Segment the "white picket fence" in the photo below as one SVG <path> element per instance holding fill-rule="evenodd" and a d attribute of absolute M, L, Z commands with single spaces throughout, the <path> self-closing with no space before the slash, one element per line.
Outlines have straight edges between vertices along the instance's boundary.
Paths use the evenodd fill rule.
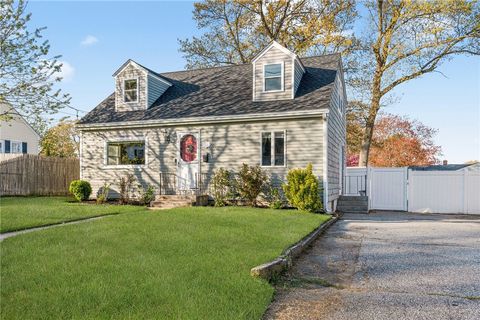
<path fill-rule="evenodd" d="M 467 170 L 449 171 L 418 171 L 410 170 L 406 167 L 400 168 L 347 168 L 344 186 L 344 195 L 351 195 L 359 194 L 361 190 L 366 189 L 369 200 L 369 210 L 395 210 L 428 213 L 453 213 L 480 214 L 480 172 Z M 358 176 L 367 175 L 366 184 L 357 184 Z"/>

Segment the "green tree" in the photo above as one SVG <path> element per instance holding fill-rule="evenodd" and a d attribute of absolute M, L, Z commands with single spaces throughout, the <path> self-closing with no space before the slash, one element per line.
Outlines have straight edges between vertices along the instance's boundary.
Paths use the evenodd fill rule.
<path fill-rule="evenodd" d="M 365 28 L 363 35 L 360 39 L 360 49 L 354 54 L 354 72 L 349 74 L 349 82 L 353 98 L 362 102 L 368 106 L 360 148 L 359 166 L 367 165 L 374 129 L 375 121 L 382 106 L 387 105 L 392 98 L 391 91 L 402 84 L 437 70 L 441 63 L 459 54 L 479 54 L 480 25 L 479 2 L 466 0 L 438 0 L 422 1 L 400 0 L 371 0 L 364 3 L 368 14 L 363 24 Z"/>
<path fill-rule="evenodd" d="M 29 31 L 28 24 L 32 15 L 26 12 L 26 0 L 1 0 L 0 5 L 0 103 L 5 103 L 13 107 L 0 114 L 0 119 L 7 121 L 14 116 L 16 111 L 31 122 L 37 123 L 42 114 L 52 114 L 61 108 L 69 104 L 70 99 L 68 95 L 63 93 L 58 89 L 54 89 L 54 84 L 62 79 L 57 75 L 61 71 L 62 65 L 58 60 L 60 56 L 49 56 L 50 46 L 48 40 L 43 40 L 42 31 L 46 28 L 38 28 L 33 31 Z"/>
<path fill-rule="evenodd" d="M 184 40 L 179 40 L 182 52 L 187 61 L 187 68 L 191 68 L 246 63 L 250 62 L 255 55 L 270 42 L 274 40 L 300 55 L 311 53 L 320 54 L 334 52 L 345 52 L 351 49 L 354 38 L 346 31 L 350 29 L 356 15 L 354 0 L 325 0 L 311 1 L 303 0 L 299 1 L 287 0 L 274 1 L 256 0 L 209 0 L 194 3 L 193 17 L 199 28 L 207 30 L 202 36 Z"/>
<path fill-rule="evenodd" d="M 75 128 L 75 121 L 62 119 L 57 125 L 47 130 L 40 143 L 41 150 L 40 154 L 45 156 L 68 157 L 79 157 L 79 135 Z"/>

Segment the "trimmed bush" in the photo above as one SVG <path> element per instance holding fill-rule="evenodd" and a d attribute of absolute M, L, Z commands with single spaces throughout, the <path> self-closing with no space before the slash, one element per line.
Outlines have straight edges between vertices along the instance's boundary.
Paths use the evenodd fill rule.
<path fill-rule="evenodd" d="M 248 205 L 252 206 L 256 206 L 256 200 L 258 196 L 262 191 L 267 180 L 267 176 L 266 174 L 259 165 L 254 166 L 250 166 L 246 164 L 243 164 L 237 176 L 236 183 L 237 188 L 241 198 L 242 199 L 246 200 Z"/>
<path fill-rule="evenodd" d="M 216 207 L 221 207 L 226 205 L 228 195 L 229 195 L 231 183 L 231 175 L 229 171 L 223 168 L 218 168 L 220 169 L 216 170 L 212 178 L 211 184 L 212 186 L 212 195 L 214 199 Z"/>
<path fill-rule="evenodd" d="M 323 208 L 320 196 L 321 192 L 321 188 L 319 186 L 319 182 L 317 178 L 313 173 L 312 164 L 310 163 L 305 169 L 299 168 L 290 170 L 287 175 L 287 183 L 282 186 L 286 197 L 290 204 L 298 209 L 313 212 L 321 211 Z"/>
<path fill-rule="evenodd" d="M 155 188 L 153 185 L 149 184 L 148 184 L 145 186 L 141 185 L 138 185 L 138 186 L 140 190 L 140 202 L 141 204 L 149 206 L 151 201 L 155 200 Z"/>
<path fill-rule="evenodd" d="M 79 201 L 87 200 L 91 194 L 92 190 L 91 186 L 89 182 L 84 180 L 73 180 L 70 185 L 69 188 L 69 192 L 72 193 L 75 198 Z"/>

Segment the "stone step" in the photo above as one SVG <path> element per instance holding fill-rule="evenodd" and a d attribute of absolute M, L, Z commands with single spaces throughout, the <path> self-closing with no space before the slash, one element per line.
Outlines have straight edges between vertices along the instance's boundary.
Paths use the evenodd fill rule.
<path fill-rule="evenodd" d="M 368 207 L 368 202 L 362 202 L 350 201 L 352 202 L 339 201 L 337 205 L 338 206 L 358 207 Z"/>
<path fill-rule="evenodd" d="M 156 195 L 155 200 L 156 201 L 160 201 L 164 200 L 167 201 L 178 200 L 193 201 L 195 200 L 195 196 L 193 195 Z"/>
<path fill-rule="evenodd" d="M 340 211 L 344 214 L 368 214 L 368 212 L 366 211 Z"/>
<path fill-rule="evenodd" d="M 338 211 L 345 212 L 359 212 L 368 211 L 368 207 L 366 206 L 342 206 L 338 205 L 337 208 Z"/>
<path fill-rule="evenodd" d="M 157 202 L 153 202 L 150 204 L 150 208 L 167 209 L 183 207 L 188 207 L 192 206 L 192 203 L 175 203 Z"/>
<path fill-rule="evenodd" d="M 339 201 L 368 201 L 368 197 L 366 196 L 340 196 L 339 199 Z"/>

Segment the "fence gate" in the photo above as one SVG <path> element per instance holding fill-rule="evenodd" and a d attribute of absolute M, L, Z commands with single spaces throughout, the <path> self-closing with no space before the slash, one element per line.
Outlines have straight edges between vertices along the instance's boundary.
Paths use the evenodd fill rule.
<path fill-rule="evenodd" d="M 369 210 L 394 210 L 407 211 L 407 181 L 408 169 L 407 167 L 397 168 L 373 168 L 368 168 L 367 181 L 367 188 L 369 200 Z"/>

